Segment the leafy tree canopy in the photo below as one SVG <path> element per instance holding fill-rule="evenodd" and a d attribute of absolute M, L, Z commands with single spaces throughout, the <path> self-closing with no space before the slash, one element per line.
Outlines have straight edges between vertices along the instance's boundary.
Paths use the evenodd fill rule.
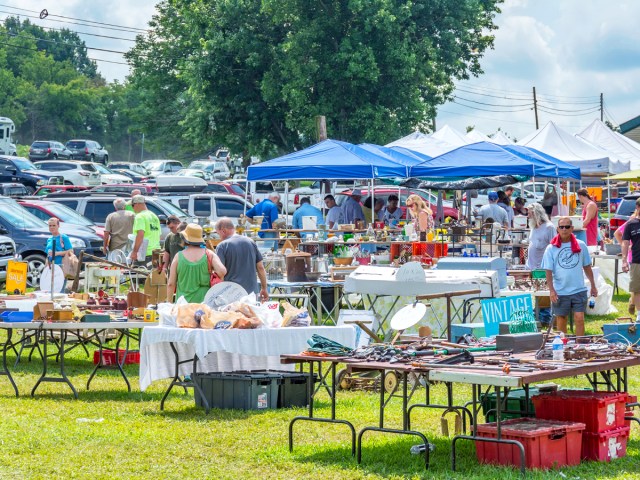
<path fill-rule="evenodd" d="M 315 141 L 315 116 L 326 115 L 329 137 L 355 142 L 385 143 L 415 128 L 426 129 L 437 105 L 442 104 L 453 91 L 453 81 L 481 74 L 480 58 L 493 45 L 494 18 L 501 0 L 263 0 L 165 0 L 158 5 L 148 37 L 140 37 L 128 57 L 133 67 L 132 84 L 144 91 L 142 100 L 148 114 L 142 125 L 146 132 L 162 132 L 180 126 L 180 133 L 196 148 L 222 143 L 237 151 L 264 156 L 307 146 Z M 157 139 L 176 140 L 174 136 L 151 135 Z"/>

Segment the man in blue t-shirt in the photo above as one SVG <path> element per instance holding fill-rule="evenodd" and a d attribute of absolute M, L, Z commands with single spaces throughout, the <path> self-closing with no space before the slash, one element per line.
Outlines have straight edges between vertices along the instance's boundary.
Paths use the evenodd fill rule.
<path fill-rule="evenodd" d="M 246 216 L 251 219 L 257 216 L 263 216 L 261 227 L 261 230 L 274 228 L 274 223 L 278 218 L 278 210 L 277 205 L 280 199 L 279 193 L 273 191 L 268 198 L 263 200 L 246 212 Z M 277 238 L 277 232 L 266 232 L 260 231 L 258 234 L 260 238 Z M 277 242 L 265 242 L 265 247 L 268 248 L 277 249 Z"/>
<path fill-rule="evenodd" d="M 573 311 L 574 316 L 575 332 L 577 336 L 584 336 L 584 315 L 587 304 L 587 288 L 584 283 L 583 270 L 591 285 L 590 295 L 596 298 L 598 294 L 591 266 L 591 259 L 586 244 L 574 236 L 571 218 L 565 216 L 559 218 L 557 230 L 558 234 L 551 242 L 544 252 L 541 268 L 546 270 L 546 278 L 550 293 L 553 313 L 556 318 L 556 328 L 567 334 L 567 317 Z"/>
<path fill-rule="evenodd" d="M 323 225 L 324 223 L 323 215 L 321 210 L 311 205 L 309 197 L 302 197 L 300 200 L 300 207 L 295 211 L 293 215 L 292 222 L 293 229 L 303 229 L 303 217 L 307 216 L 316 218 L 316 225 Z M 301 232 L 301 236 L 304 236 L 305 233 L 312 233 L 310 232 Z"/>

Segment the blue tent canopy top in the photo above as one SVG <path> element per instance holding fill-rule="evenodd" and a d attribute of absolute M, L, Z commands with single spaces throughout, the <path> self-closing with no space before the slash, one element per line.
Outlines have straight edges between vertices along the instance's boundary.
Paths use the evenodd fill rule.
<path fill-rule="evenodd" d="M 407 177 L 407 167 L 395 161 L 390 157 L 385 157 L 350 143 L 333 140 L 325 140 L 306 149 L 273 159 L 266 162 L 248 167 L 247 181 L 288 180 L 320 179 L 335 180 Z"/>

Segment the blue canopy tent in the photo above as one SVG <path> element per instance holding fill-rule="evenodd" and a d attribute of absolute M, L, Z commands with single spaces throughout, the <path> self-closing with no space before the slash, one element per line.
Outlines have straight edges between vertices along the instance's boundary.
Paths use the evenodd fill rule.
<path fill-rule="evenodd" d="M 463 146 L 446 153 L 410 167 L 409 172 L 411 177 L 467 177 L 494 176 L 503 174 L 507 172 L 512 175 L 523 175 L 528 176 L 543 175 L 551 175 L 555 173 L 555 167 L 549 166 L 536 168 L 533 163 L 510 152 L 497 145 L 487 142 L 479 142 L 474 144 Z"/>
<path fill-rule="evenodd" d="M 361 147 L 345 142 L 333 140 L 326 140 L 303 150 L 248 167 L 247 176 L 247 181 L 298 180 L 314 179 L 319 180 L 370 179 L 381 178 L 406 177 L 408 172 L 406 166 L 400 164 L 389 157 L 384 157 Z"/>
<path fill-rule="evenodd" d="M 518 145 L 500 145 L 500 147 L 508 151 L 541 167 L 545 167 L 550 165 L 555 166 L 555 174 L 547 176 L 551 178 L 564 178 L 581 179 L 580 168 L 558 159 L 543 152 L 531 148 Z M 537 169 L 537 176 L 546 177 L 547 175 L 541 174 Z"/>

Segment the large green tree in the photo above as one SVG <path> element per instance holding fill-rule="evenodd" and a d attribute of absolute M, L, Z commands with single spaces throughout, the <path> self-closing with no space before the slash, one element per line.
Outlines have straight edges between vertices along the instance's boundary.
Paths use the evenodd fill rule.
<path fill-rule="evenodd" d="M 482 73 L 479 61 L 486 49 L 493 45 L 494 18 L 501 0 L 209 0 L 165 0 L 159 4 L 148 36 L 140 38 L 128 56 L 133 67 L 132 84 L 141 89 L 147 116 L 143 129 L 157 134 L 180 125 L 175 131 L 194 148 L 224 143 L 236 151 L 265 155 L 306 146 L 315 140 L 315 116 L 326 115 L 329 137 L 355 142 L 366 141 L 384 143 L 416 128 L 426 128 L 436 109 L 452 92 L 454 80 Z M 152 135 L 159 141 L 175 141 L 175 136 Z"/>

